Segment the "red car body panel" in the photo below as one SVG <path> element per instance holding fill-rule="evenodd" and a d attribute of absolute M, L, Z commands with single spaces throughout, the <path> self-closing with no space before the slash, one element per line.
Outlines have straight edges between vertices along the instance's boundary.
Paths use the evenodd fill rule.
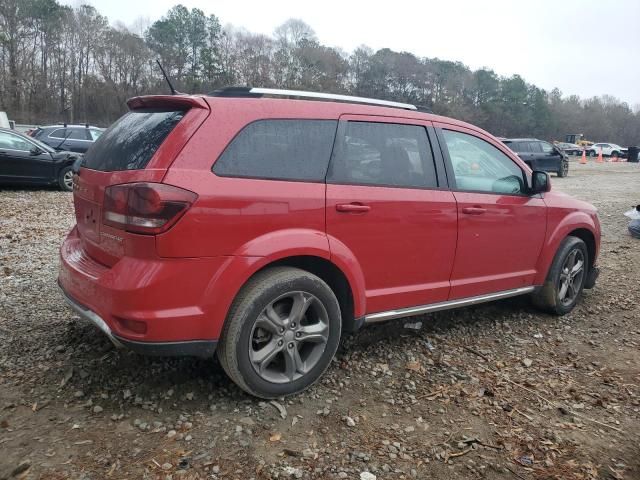
<path fill-rule="evenodd" d="M 333 264 L 346 278 L 353 300 L 353 316 L 445 301 L 543 283 L 560 241 L 577 228 L 592 233 L 597 251 L 601 229 L 592 206 L 553 192 L 544 195 L 516 196 L 456 191 L 445 184 L 433 189 L 398 188 L 224 177 L 212 173 L 212 166 L 227 146 L 247 124 L 260 119 L 352 119 L 411 124 L 470 133 L 492 144 L 519 165 L 530 182 L 531 170 L 503 144 L 484 131 L 463 122 L 423 113 L 356 104 L 268 99 L 183 96 L 152 96 L 132 98 L 128 103 L 131 109 L 161 107 L 189 109 L 144 169 L 106 172 L 83 168 L 75 180 L 74 200 L 77 224 L 62 245 L 59 284 L 70 298 L 99 315 L 119 338 L 144 342 L 179 342 L 195 340 L 217 340 L 230 307 L 239 290 L 253 274 L 272 263 L 293 257 L 314 257 Z M 197 199 L 171 229 L 158 235 L 138 235 L 102 224 L 102 209 L 105 189 L 111 185 L 137 182 L 160 182 L 197 193 Z M 365 204 L 371 209 L 366 213 L 338 211 L 341 204 Z M 147 325 L 145 334 L 128 327 L 130 319 Z M 469 214 L 470 209 L 483 209 L 483 215 Z"/>

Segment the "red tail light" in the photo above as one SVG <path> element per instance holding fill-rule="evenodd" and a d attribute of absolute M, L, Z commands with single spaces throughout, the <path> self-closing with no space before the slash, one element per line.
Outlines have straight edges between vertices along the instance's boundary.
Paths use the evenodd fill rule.
<path fill-rule="evenodd" d="M 103 210 L 103 224 L 134 233 L 155 235 L 167 230 L 179 220 L 197 198 L 196 193 L 174 186 L 156 183 L 131 183 L 111 186 L 105 190 Z"/>

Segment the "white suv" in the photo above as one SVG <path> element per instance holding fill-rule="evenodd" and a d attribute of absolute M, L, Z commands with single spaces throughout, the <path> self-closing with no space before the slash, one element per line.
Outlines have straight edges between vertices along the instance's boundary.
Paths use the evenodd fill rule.
<path fill-rule="evenodd" d="M 620 146 L 616 144 L 608 143 L 596 143 L 590 147 L 587 151 L 588 155 L 592 156 L 596 156 L 602 151 L 603 156 L 608 156 L 617 157 L 621 156 L 626 155 L 627 149 Z"/>

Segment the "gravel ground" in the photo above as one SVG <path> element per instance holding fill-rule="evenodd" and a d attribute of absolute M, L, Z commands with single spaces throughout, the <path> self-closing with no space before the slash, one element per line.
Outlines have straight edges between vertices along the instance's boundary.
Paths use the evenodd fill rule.
<path fill-rule="evenodd" d="M 639 201 L 640 167 L 636 164 L 578 165 L 574 160 L 568 179 L 553 178 L 553 187 L 594 203 L 599 208 L 603 229 L 600 282 L 571 314 L 560 319 L 536 312 L 525 297 L 368 328 L 345 340 L 334 363 L 320 383 L 304 394 L 275 402 L 262 402 L 245 395 L 225 377 L 216 361 L 192 359 L 152 359 L 113 349 L 101 334 L 80 320 L 64 305 L 56 284 L 58 246 L 73 222 L 71 194 L 52 191 L 0 189 L 0 478 L 81 479 L 125 478 L 192 479 L 346 478 L 359 480 L 417 478 L 442 479 L 640 479 L 640 389 L 639 318 L 640 242 L 627 235 L 624 211 Z"/>

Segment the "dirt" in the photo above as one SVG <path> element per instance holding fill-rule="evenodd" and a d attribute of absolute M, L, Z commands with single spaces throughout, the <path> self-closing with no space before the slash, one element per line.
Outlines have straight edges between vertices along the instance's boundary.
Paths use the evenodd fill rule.
<path fill-rule="evenodd" d="M 226 378 L 216 360 L 147 358 L 113 348 L 100 333 L 80 320 L 66 307 L 56 285 L 59 245 L 73 223 L 71 194 L 50 190 L 0 189 L 0 478 L 84 479 L 317 478 L 379 479 L 414 478 L 445 479 L 640 479 L 638 444 L 640 437 L 640 293 L 640 241 L 629 237 L 623 212 L 640 201 L 640 165 L 621 163 L 579 165 L 573 160 L 568 179 L 553 178 L 553 187 L 597 205 L 603 228 L 600 281 L 573 312 L 561 319 L 537 312 L 524 297 L 367 328 L 345 340 L 333 364 L 320 383 L 304 394 L 272 403 L 259 401 L 241 392 Z"/>

